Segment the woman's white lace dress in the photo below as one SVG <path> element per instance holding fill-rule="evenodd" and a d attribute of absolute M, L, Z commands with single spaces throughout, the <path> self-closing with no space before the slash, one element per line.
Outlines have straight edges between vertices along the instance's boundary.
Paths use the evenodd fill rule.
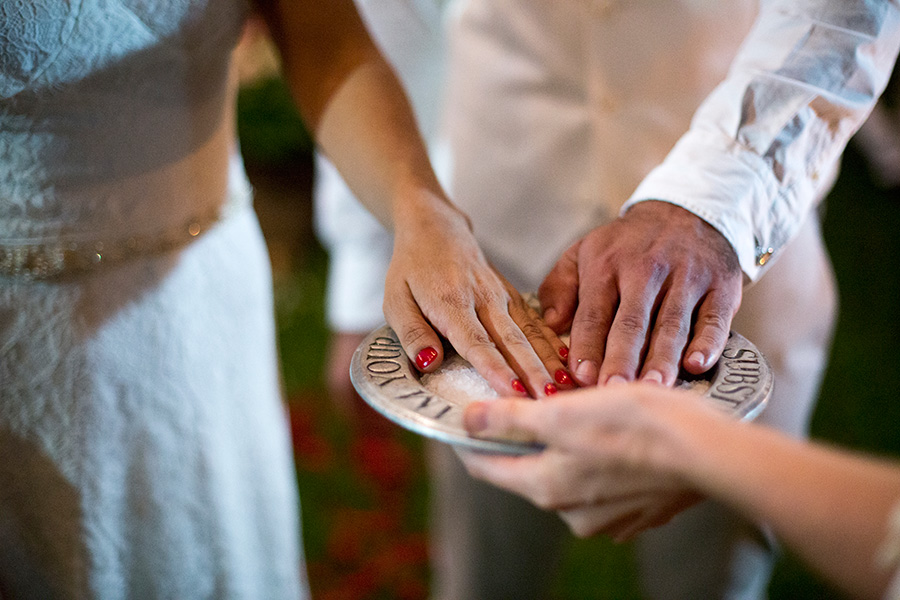
<path fill-rule="evenodd" d="M 248 9 L 241 0 L 0 0 L 0 598 L 294 598 L 305 593 L 293 468 L 277 373 L 268 259 L 250 203 L 250 191 L 236 153 L 230 60 Z"/>

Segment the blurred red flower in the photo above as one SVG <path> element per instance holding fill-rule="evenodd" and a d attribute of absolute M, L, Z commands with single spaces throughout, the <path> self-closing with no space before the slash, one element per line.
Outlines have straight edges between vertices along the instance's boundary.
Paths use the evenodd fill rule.
<path fill-rule="evenodd" d="M 353 445 L 351 449 L 351 460 L 360 473 L 369 478 L 382 489 L 397 489 L 407 487 L 414 473 L 414 458 L 409 449 L 399 441 L 391 437 L 383 436 L 360 436 Z"/>
<path fill-rule="evenodd" d="M 298 467 L 304 470 L 317 473 L 321 473 L 333 468 L 335 463 L 335 452 L 329 441 L 318 432 L 316 418 L 310 408 L 311 403 L 295 400 L 288 404 L 290 430 L 293 450 Z"/>

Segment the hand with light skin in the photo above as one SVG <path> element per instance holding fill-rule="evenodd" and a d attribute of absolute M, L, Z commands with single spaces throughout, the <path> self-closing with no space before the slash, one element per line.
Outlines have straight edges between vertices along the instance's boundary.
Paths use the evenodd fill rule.
<path fill-rule="evenodd" d="M 660 525 L 703 498 L 679 477 L 644 463 L 648 459 L 644 454 L 657 452 L 653 445 L 662 446 L 653 436 L 663 438 L 666 422 L 617 423 L 632 418 L 633 410 L 624 402 L 604 404 L 622 388 L 631 386 L 612 384 L 604 389 L 593 388 L 571 391 L 537 403 L 501 399 L 469 405 L 465 414 L 465 425 L 471 435 L 478 437 L 531 441 L 547 445 L 544 450 L 536 454 L 517 456 L 483 454 L 459 450 L 459 455 L 471 475 L 526 498 L 540 508 L 556 512 L 579 538 L 603 534 L 619 541 L 629 540 L 642 531 Z M 661 387 L 653 385 L 654 391 L 664 391 Z"/>
<path fill-rule="evenodd" d="M 639 379 L 673 385 L 681 366 L 693 375 L 705 372 L 718 360 L 727 340 L 732 320 L 740 305 L 743 277 L 735 251 L 721 233 L 692 213 L 676 205 L 660 201 L 647 201 L 634 204 L 625 214 L 608 224 L 594 229 L 568 249 L 542 283 L 539 293 L 546 323 L 557 332 L 571 331 L 569 358 L 574 380 L 584 386 Z"/>
<path fill-rule="evenodd" d="M 528 395 L 536 398 L 553 394 L 560 389 L 572 389 L 574 385 L 562 361 L 566 347 L 521 296 L 486 260 L 472 232 L 467 218 L 450 206 L 443 210 L 422 211 L 396 228 L 393 254 L 386 281 L 384 313 L 407 352 L 421 371 L 430 372 L 438 367 L 443 357 L 442 344 L 437 332 L 441 332 L 461 356 L 471 363 L 498 393 Z"/>
<path fill-rule="evenodd" d="M 724 503 L 754 522 L 766 523 L 777 537 L 822 575 L 855 597 L 880 599 L 900 563 L 899 539 L 888 541 L 889 521 L 900 504 L 900 462 L 849 452 L 790 437 L 769 427 L 735 420 L 705 403 L 692 392 L 636 382 L 577 390 L 540 402 L 504 399 L 469 404 L 464 417 L 469 433 L 478 437 L 528 439 L 545 445 L 543 452 L 524 456 L 493 455 L 459 451 L 471 475 L 519 494 L 542 507 L 557 510 L 577 535 L 608 534 L 621 539 L 672 515 L 659 510 L 639 517 L 642 497 L 681 489 L 686 506 L 692 497 L 708 497 Z M 632 497 L 635 505 L 630 515 L 628 503 Z"/>
<path fill-rule="evenodd" d="M 281 0 L 256 0 L 281 54 L 284 77 L 321 150 L 331 159 L 354 194 L 395 236 L 394 253 L 386 283 L 384 313 L 409 357 L 421 372 L 433 371 L 442 363 L 442 335 L 501 394 L 541 397 L 575 386 L 561 361 L 562 342 L 523 301 L 518 292 L 487 263 L 473 235 L 468 218 L 449 199 L 437 180 L 408 102 L 393 71 L 370 38 L 352 0 L 332 0 L 322 3 Z"/>

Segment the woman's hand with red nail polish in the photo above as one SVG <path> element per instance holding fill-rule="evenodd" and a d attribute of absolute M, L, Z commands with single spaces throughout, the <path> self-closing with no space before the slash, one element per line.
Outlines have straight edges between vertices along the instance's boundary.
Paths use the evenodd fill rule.
<path fill-rule="evenodd" d="M 384 309 L 386 319 L 396 333 L 407 354 L 421 372 L 430 372 L 438 368 L 443 360 L 442 337 L 484 377 L 495 390 L 504 395 L 522 394 L 512 382 L 517 380 L 533 398 L 545 395 L 545 384 L 553 379 L 552 374 L 565 367 L 558 349 L 564 345 L 533 308 L 527 305 L 520 293 L 487 262 L 470 229 L 468 219 L 451 204 L 433 200 L 428 209 L 409 202 L 396 224 L 394 250 L 386 282 Z"/>

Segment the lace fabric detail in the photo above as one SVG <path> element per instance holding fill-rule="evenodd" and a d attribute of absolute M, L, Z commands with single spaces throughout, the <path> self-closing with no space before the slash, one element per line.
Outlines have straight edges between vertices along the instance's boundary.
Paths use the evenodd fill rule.
<path fill-rule="evenodd" d="M 108 247 L 111 231 L 133 231 L 136 222 L 144 232 L 166 231 L 224 201 L 218 186 L 208 187 L 202 171 L 214 171 L 218 164 L 204 165 L 209 156 L 196 156 L 216 135 L 229 136 L 231 119 L 229 78 L 230 53 L 239 36 L 248 10 L 244 0 L 0 0 L 0 242 L 5 248 L 3 261 L 39 273 L 55 271 L 63 248 L 91 233 Z M 39 240 L 43 250 L 8 250 L 22 239 Z M 190 172 L 198 173 L 198 182 L 185 181 Z M 54 239 L 66 241 L 52 250 Z M 185 206 L 199 198 L 200 206 Z M 166 184 L 169 169 L 175 176 Z M 80 246 L 76 254 L 86 256 Z"/>
<path fill-rule="evenodd" d="M 10 97 L 28 87 L 56 57 L 72 34 L 75 20 L 81 10 L 81 1 L 59 2 L 35 0 L 5 0 L 0 3 L 0 76 L 0 98 Z"/>
<path fill-rule="evenodd" d="M 246 0 L 0 0 L 0 433 L 0 542 L 2 595 L 20 597 L 308 598 L 300 583 L 296 492 L 278 379 L 269 265 L 259 225 L 248 205 L 251 194 L 236 151 L 231 56 L 247 13 Z"/>

